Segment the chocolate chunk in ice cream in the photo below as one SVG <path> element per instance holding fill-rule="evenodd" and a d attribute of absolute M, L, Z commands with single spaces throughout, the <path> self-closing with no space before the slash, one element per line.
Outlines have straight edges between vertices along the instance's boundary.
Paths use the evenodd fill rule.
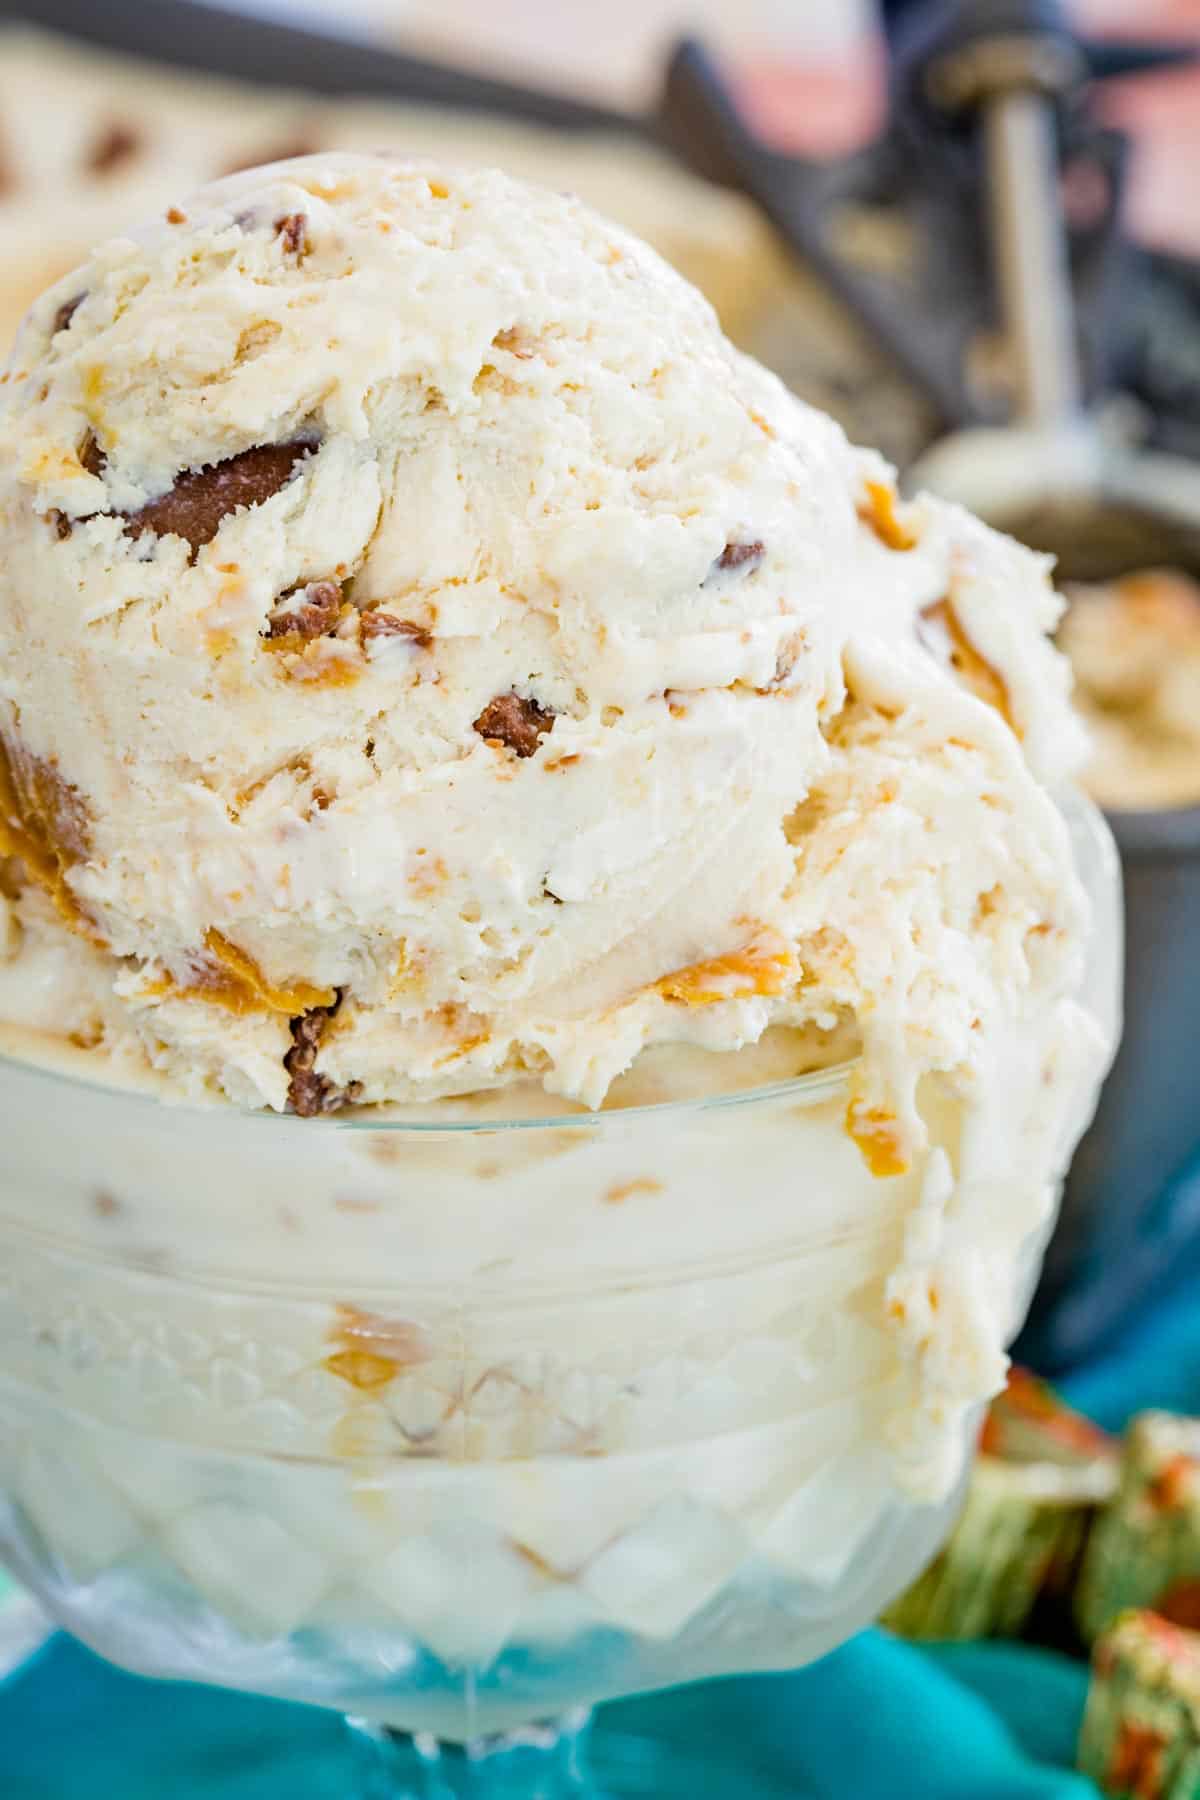
<path fill-rule="evenodd" d="M 308 234 L 308 223 L 306 214 L 297 211 L 279 217 L 275 222 L 275 230 L 285 254 L 293 255 L 298 259 L 302 258 L 311 247 Z"/>
<path fill-rule="evenodd" d="M 486 740 L 499 742 L 522 758 L 530 757 L 537 751 L 541 738 L 551 731 L 556 714 L 530 698 L 512 692 L 494 697 L 474 722 L 474 730 Z"/>
<path fill-rule="evenodd" d="M 60 305 L 56 311 L 52 323 L 51 332 L 54 336 L 67 329 L 74 315 L 86 296 L 81 292 Z"/>
<path fill-rule="evenodd" d="M 315 1070 L 315 1062 L 328 1026 L 341 1006 L 343 994 L 340 990 L 332 1006 L 313 1008 L 290 1021 L 292 1046 L 284 1058 L 284 1066 L 289 1075 L 288 1108 L 299 1117 L 309 1118 L 336 1111 L 357 1099 L 362 1089 L 358 1082 L 342 1088 Z"/>
<path fill-rule="evenodd" d="M 93 431 L 89 429 L 85 434 L 78 451 L 78 460 L 86 472 L 96 477 L 102 476 L 107 465 L 107 456 L 99 444 Z"/>
<path fill-rule="evenodd" d="M 213 539 L 227 515 L 247 507 L 255 507 L 272 497 L 292 478 L 297 462 L 317 448 L 314 438 L 304 437 L 283 443 L 258 445 L 218 463 L 182 473 L 166 493 L 150 501 L 135 513 L 124 515 L 126 535 L 138 538 L 146 532 L 183 537 L 191 547 L 193 560 L 201 547 Z"/>
<path fill-rule="evenodd" d="M 343 591 L 340 583 L 324 580 L 309 583 L 283 596 L 269 616 L 265 636 L 270 639 L 294 637 L 307 641 L 323 635 L 337 623 L 343 603 Z"/>
<path fill-rule="evenodd" d="M 375 609 L 363 612 L 361 624 L 362 638 L 366 640 L 402 637 L 408 639 L 417 649 L 428 649 L 432 643 L 432 634 L 428 629 L 411 620 L 398 618 L 387 612 Z"/>
<path fill-rule="evenodd" d="M 750 570 L 761 562 L 765 553 L 765 545 L 759 540 L 752 541 L 729 541 L 714 564 L 715 569 L 722 572 L 740 569 Z"/>

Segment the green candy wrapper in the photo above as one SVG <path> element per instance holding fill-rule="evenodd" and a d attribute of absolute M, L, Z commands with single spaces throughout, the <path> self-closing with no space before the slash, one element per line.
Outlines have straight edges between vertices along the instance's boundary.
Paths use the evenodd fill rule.
<path fill-rule="evenodd" d="M 1106 1794 L 1125 1800 L 1200 1800 L 1200 1634 L 1179 1627 L 1146 1610 L 1123 1613 L 1095 1645 L 1088 1697 L 1078 1745 L 1078 1765 Z"/>
<path fill-rule="evenodd" d="M 1118 1452 L 1115 1440 L 1066 1406 L 1047 1385 L 1022 1369 L 1012 1369 L 1006 1388 L 989 1409 L 964 1509 L 951 1539 L 914 1585 L 885 1614 L 882 1622 L 900 1635 L 915 1639 L 968 1639 L 1020 1634 L 1040 1596 L 1069 1592 L 1095 1508 L 1115 1491 Z"/>
<path fill-rule="evenodd" d="M 1134 1419 L 1125 1438 L 1117 1497 L 1098 1520 L 1089 1541 L 1076 1596 L 1076 1614 L 1086 1639 L 1096 1639 L 1116 1616 L 1128 1608 L 1150 1608 L 1178 1626 L 1200 1628 L 1200 1420 L 1151 1411 Z"/>

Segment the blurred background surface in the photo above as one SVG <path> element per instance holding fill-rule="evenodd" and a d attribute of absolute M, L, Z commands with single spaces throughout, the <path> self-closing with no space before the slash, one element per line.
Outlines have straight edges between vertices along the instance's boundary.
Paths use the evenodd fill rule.
<path fill-rule="evenodd" d="M 732 61 L 762 123 L 781 141 L 810 152 L 844 150 L 867 138 L 881 117 L 884 81 L 876 44 L 881 0 L 682 0 L 608 0 L 608 4 L 562 4 L 552 0 L 347 0 L 328 8 L 302 0 L 258 0 L 257 10 L 282 17 L 331 20 L 471 66 L 516 74 L 632 107 L 648 105 L 656 91 L 665 53 L 681 32 L 698 33 Z M 1117 87 L 1104 99 L 1106 117 L 1139 133 L 1130 204 L 1144 235 L 1200 250 L 1200 211 L 1191 202 L 1189 171 L 1200 151 L 1200 76 L 1174 74 Z M 1188 37 L 1200 32 L 1200 0 L 1071 0 L 1070 13 L 1086 30 Z"/>

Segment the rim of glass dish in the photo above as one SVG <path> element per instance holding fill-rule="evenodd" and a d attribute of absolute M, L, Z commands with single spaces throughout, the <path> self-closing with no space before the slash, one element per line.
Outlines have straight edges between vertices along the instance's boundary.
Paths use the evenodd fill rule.
<path fill-rule="evenodd" d="M 175 1100 L 133 1087 L 122 1087 L 79 1073 L 49 1067 L 35 1060 L 0 1051 L 0 1074 L 9 1069 L 59 1085 L 155 1109 L 160 1116 L 185 1115 L 191 1119 L 233 1119 L 310 1133 L 317 1131 L 428 1134 L 492 1133 L 542 1129 L 603 1129 L 620 1121 L 670 1114 L 680 1115 L 794 1097 L 814 1101 L 845 1086 L 859 1059 L 852 1058 L 775 1082 L 749 1088 L 607 1110 L 507 1118 L 435 1120 L 427 1117 L 415 1120 L 368 1116 L 370 1108 L 352 1109 L 312 1120 L 264 1108 L 247 1108 L 217 1101 L 204 1105 Z M 446 1096 L 448 1102 L 470 1096 Z M 477 1090 L 490 1095 L 504 1090 Z"/>

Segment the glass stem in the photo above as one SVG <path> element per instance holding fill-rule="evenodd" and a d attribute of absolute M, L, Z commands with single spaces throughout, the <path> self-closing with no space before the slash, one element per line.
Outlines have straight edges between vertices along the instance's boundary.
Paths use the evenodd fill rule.
<path fill-rule="evenodd" d="M 477 1739 L 465 1745 L 443 1743 L 429 1734 L 408 1735 L 357 1717 L 348 1720 L 362 1777 L 358 1790 L 362 1800 L 582 1800 L 589 1792 L 584 1763 L 584 1750 L 591 1717 L 589 1708 L 577 1708 L 553 1720 Z"/>

